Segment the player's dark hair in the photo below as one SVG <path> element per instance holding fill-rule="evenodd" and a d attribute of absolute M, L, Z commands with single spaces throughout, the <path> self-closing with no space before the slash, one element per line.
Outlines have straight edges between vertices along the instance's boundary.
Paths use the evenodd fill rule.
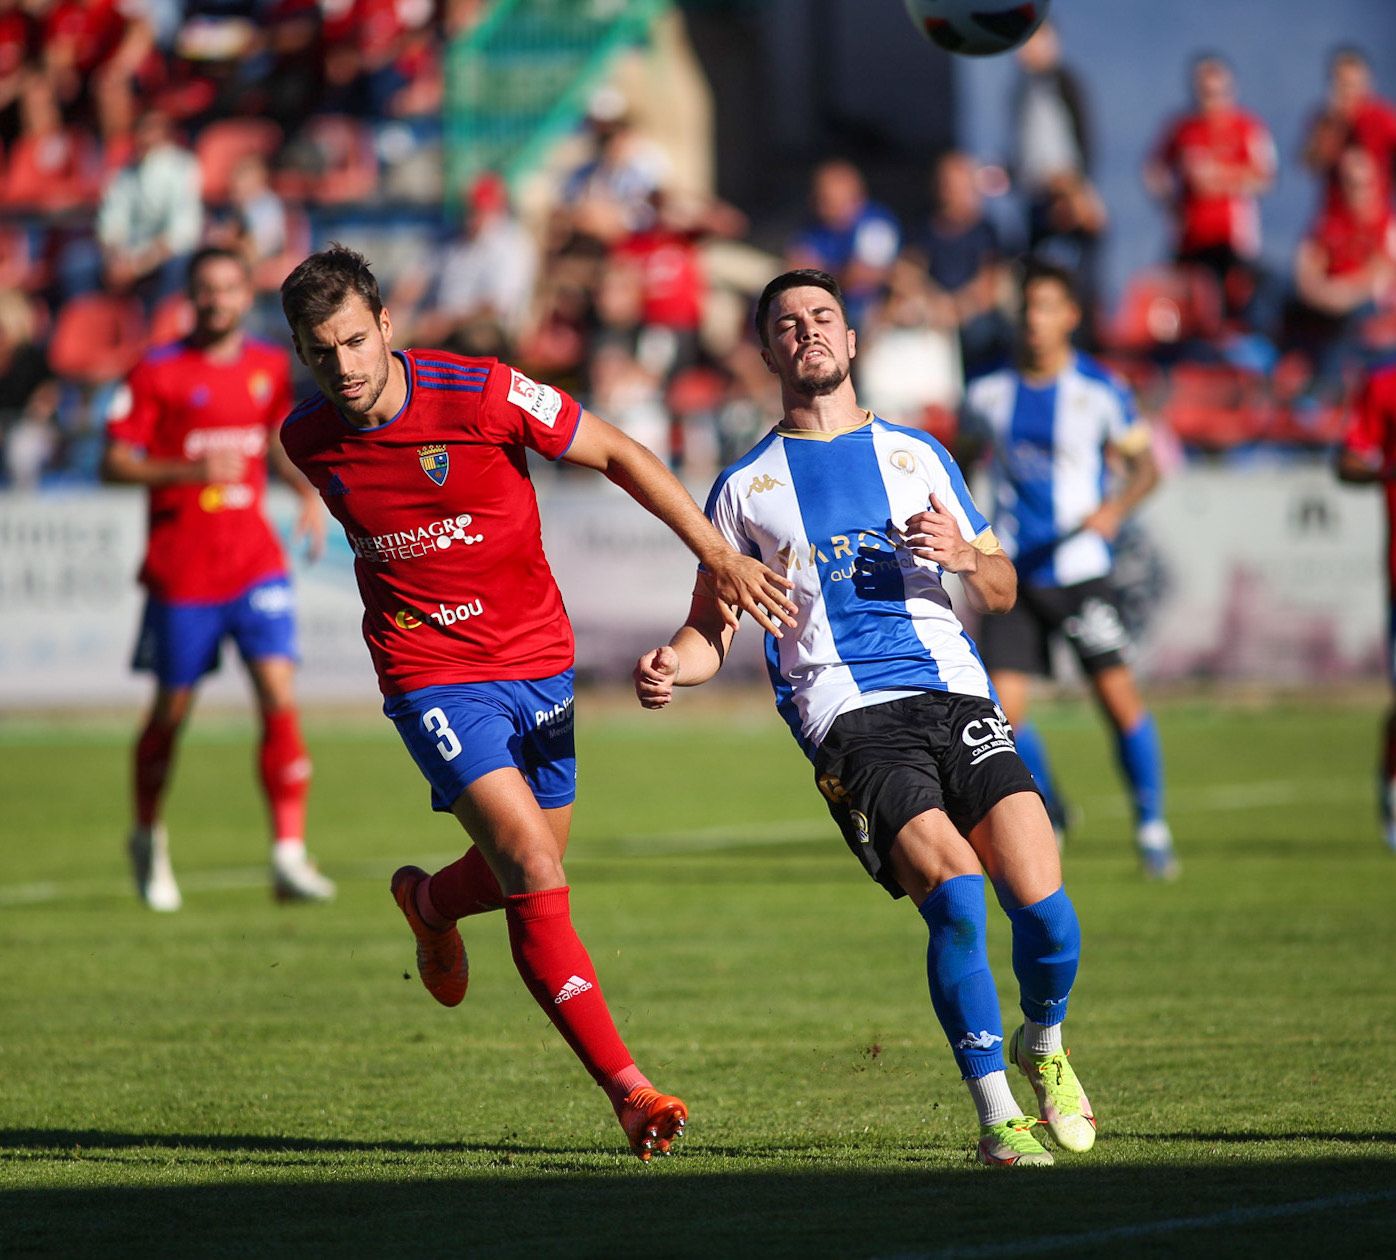
<path fill-rule="evenodd" d="M 302 326 L 314 327 L 329 319 L 349 297 L 355 295 L 362 299 L 376 320 L 383 307 L 379 287 L 366 258 L 359 252 L 333 241 L 327 248 L 311 255 L 297 266 L 282 284 L 280 292 L 283 312 L 293 333 Z"/>
<path fill-rule="evenodd" d="M 1023 269 L 1020 282 L 1020 291 L 1025 301 L 1030 285 L 1041 282 L 1055 283 L 1061 287 L 1073 304 L 1079 308 L 1082 304 L 1077 279 L 1073 272 L 1061 266 L 1042 259 L 1032 258 L 1026 264 Z"/>
<path fill-rule="evenodd" d="M 837 281 L 830 273 L 814 268 L 804 268 L 789 271 L 777 276 L 766 285 L 758 300 L 754 320 L 756 332 L 763 346 L 769 346 L 767 318 L 771 304 L 780 293 L 796 287 L 815 287 L 825 290 L 836 300 L 846 323 L 847 319 L 847 309 L 843 294 Z"/>
<path fill-rule="evenodd" d="M 210 245 L 199 248 L 191 257 L 186 271 L 186 287 L 192 292 L 194 279 L 201 267 L 210 260 L 227 260 L 236 263 L 241 269 L 246 277 L 251 278 L 252 268 L 247 256 L 241 251 L 229 246 Z"/>

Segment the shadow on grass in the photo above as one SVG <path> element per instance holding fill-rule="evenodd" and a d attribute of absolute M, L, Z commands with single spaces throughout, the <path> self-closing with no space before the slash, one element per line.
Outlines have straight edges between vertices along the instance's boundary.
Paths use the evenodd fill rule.
<path fill-rule="evenodd" d="M 1276 1159 L 1267 1135 L 1205 1163 L 1160 1153 L 1159 1162 L 1119 1165 L 1104 1146 L 1099 1157 L 1066 1157 L 1052 1170 L 989 1170 L 951 1161 L 944 1150 L 820 1153 L 794 1147 L 778 1152 L 702 1147 L 646 1169 L 630 1159 L 598 1167 L 596 1154 L 512 1144 L 361 1142 L 253 1135 L 147 1135 L 75 1130 L 0 1130 L 0 1252 L 7 1260 L 36 1256 L 483 1256 L 763 1256 L 991 1257 L 1048 1254 L 1132 1256 L 1318 1254 L 1339 1239 L 1348 1255 L 1383 1252 L 1396 1228 L 1396 1155 L 1389 1147 L 1373 1158 Z M 6 1190 L 6 1166 L 49 1160 L 50 1186 Z M 242 1166 L 181 1159 L 197 1150 L 251 1158 Z M 255 1157 L 288 1152 L 325 1156 L 290 1168 Z M 104 1156 L 139 1151 L 139 1170 Z"/>

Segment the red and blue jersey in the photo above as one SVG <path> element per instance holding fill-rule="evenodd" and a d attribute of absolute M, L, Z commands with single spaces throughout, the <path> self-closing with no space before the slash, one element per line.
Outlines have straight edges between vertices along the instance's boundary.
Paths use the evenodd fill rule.
<path fill-rule="evenodd" d="M 406 370 L 406 399 L 396 416 L 370 429 L 355 428 L 319 393 L 292 410 L 281 430 L 286 453 L 315 486 L 350 541 L 364 609 L 363 632 L 385 696 L 444 684 L 548 678 L 571 667 L 575 655 L 572 629 L 543 550 L 538 505 L 527 467 L 527 449 L 556 460 L 570 447 L 582 413 L 576 400 L 491 358 L 467 358 L 441 351 L 395 352 Z"/>
<path fill-rule="evenodd" d="M 1355 402 L 1349 425 L 1342 444 L 1344 449 L 1356 454 L 1373 466 L 1382 469 L 1388 528 L 1388 571 L 1391 595 L 1396 600 L 1396 478 L 1392 478 L 1392 470 L 1396 470 L 1396 367 L 1387 367 L 1374 373 L 1368 378 Z"/>
<path fill-rule="evenodd" d="M 226 360 L 209 356 L 204 350 L 183 340 L 152 351 L 139 363 L 113 401 L 107 417 L 109 438 L 143 449 L 150 458 L 195 461 L 218 449 L 237 449 L 246 459 L 243 478 L 236 484 L 184 483 L 153 487 L 149 490 L 149 538 L 140 578 L 152 595 L 168 601 L 210 603 L 234 599 L 257 583 L 286 572 L 286 559 L 264 511 L 268 439 L 291 403 L 290 360 L 285 350 L 248 338 L 235 358 Z"/>

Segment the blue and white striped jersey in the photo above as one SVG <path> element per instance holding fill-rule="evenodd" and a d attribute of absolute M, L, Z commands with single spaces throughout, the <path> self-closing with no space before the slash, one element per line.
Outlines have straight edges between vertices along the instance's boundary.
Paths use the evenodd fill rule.
<path fill-rule="evenodd" d="M 964 409 L 966 431 L 991 442 L 992 523 L 1008 555 L 1015 560 L 1021 582 L 1051 586 L 1070 585 L 1109 574 L 1112 561 L 1110 547 L 1100 535 L 1081 529 L 1082 522 L 1103 502 L 1108 485 L 1107 446 L 1127 447 L 1146 440 L 1147 429 L 1139 422 L 1131 392 L 1093 359 L 1078 353 L 1069 367 L 1048 385 L 1029 386 L 1015 370 L 1005 369 L 980 378 L 968 387 Z"/>
<path fill-rule="evenodd" d="M 961 472 L 944 447 L 924 432 L 896 426 L 870 414 L 862 425 L 831 435 L 776 428 L 743 458 L 721 473 L 708 499 L 707 515 L 732 545 L 792 579 L 798 626 L 778 640 L 767 634 L 765 654 L 778 708 L 810 757 L 840 713 L 926 691 L 946 691 L 989 698 L 993 693 L 978 653 L 952 609 L 937 565 L 914 557 L 901 544 L 901 531 L 910 517 L 929 506 L 931 493 L 958 519 L 964 536 L 992 549 L 992 533 L 970 495 Z"/>

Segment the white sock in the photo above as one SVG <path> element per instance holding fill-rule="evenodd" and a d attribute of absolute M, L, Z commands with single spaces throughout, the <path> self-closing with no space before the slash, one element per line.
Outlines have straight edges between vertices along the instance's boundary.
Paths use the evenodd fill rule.
<path fill-rule="evenodd" d="M 1061 1031 L 1062 1027 L 1061 1023 L 1050 1025 L 1039 1024 L 1029 1019 L 1025 1019 L 1022 1045 L 1028 1054 L 1036 1056 L 1060 1053 L 1063 1048 Z"/>
<path fill-rule="evenodd" d="M 981 1125 L 1000 1123 L 1023 1114 L 1022 1108 L 1017 1104 L 1012 1093 L 1004 1070 L 999 1070 L 978 1078 L 968 1078 L 965 1082 L 975 1106 Z"/>

